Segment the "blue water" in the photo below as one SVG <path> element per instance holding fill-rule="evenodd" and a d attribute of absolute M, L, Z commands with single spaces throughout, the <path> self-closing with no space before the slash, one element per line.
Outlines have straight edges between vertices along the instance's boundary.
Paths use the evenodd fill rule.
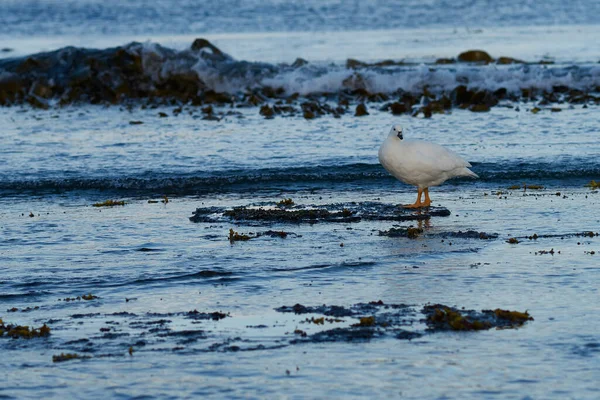
<path fill-rule="evenodd" d="M 3 1 L 0 16 L 0 33 L 20 36 L 75 35 L 83 33 L 96 35 L 135 34 L 200 34 L 222 32 L 269 32 L 375 30 L 407 28 L 438 27 L 469 28 L 474 29 L 504 26 L 567 25 L 597 24 L 596 16 L 600 11 L 600 6 L 596 1 L 582 0 L 567 2 L 556 0 L 542 2 L 509 0 L 500 3 L 490 0 L 466 0 L 452 1 L 442 0 L 390 2 L 381 0 L 359 1 L 312 0 L 299 2 L 269 0 L 265 1 L 255 0 L 248 1 L 226 0 L 218 3 L 186 1 L 174 2 L 167 0 L 152 1 L 136 0 L 126 2 L 111 0 L 60 1 L 48 0 Z"/>
<path fill-rule="evenodd" d="M 429 118 L 390 115 L 373 102 L 366 103 L 371 115 L 354 118 L 352 107 L 346 115 L 305 120 L 301 115 L 264 119 L 257 108 L 214 107 L 221 121 L 203 121 L 200 109 L 187 105 L 175 116 L 173 107 L 71 105 L 41 110 L 19 105 L 1 109 L 0 124 L 0 318 L 3 322 L 38 327 L 45 323 L 53 330 L 48 338 L 16 339 L 0 337 L 2 398 L 77 397 L 354 398 L 598 398 L 600 369 L 597 311 L 600 239 L 580 234 L 599 231 L 599 191 L 585 185 L 600 180 L 598 106 L 595 102 L 542 104 L 538 101 L 505 101 L 485 114 L 456 109 Z M 382 2 L 230 2 L 223 6 L 167 2 L 96 2 L 4 1 L 0 6 L 0 47 L 14 47 L 3 58 L 69 45 L 115 46 L 140 37 L 179 49 L 204 34 L 237 60 L 259 61 L 280 68 L 278 75 L 261 77 L 308 88 L 335 87 L 353 71 L 345 68 L 345 58 L 377 61 L 409 57 L 416 65 L 388 70 L 373 68 L 363 71 L 373 85 L 421 85 L 432 79 L 451 88 L 460 77 L 491 90 L 502 84 L 552 86 L 557 75 L 569 83 L 578 82 L 595 97 L 598 83 L 597 2 L 408 2 L 393 5 Z M 393 123 L 404 125 L 406 137 L 425 139 L 447 146 L 471 162 L 480 180 L 453 180 L 431 190 L 432 203 L 452 211 L 450 216 L 410 222 L 363 220 L 359 222 L 303 224 L 188 220 L 196 208 L 268 207 L 292 197 L 297 207 L 352 207 L 362 204 L 413 203 L 416 190 L 391 178 L 377 162 L 377 150 Z M 376 300 L 413 307 L 401 329 L 424 335 L 408 341 L 387 330 L 369 341 L 297 343 L 297 328 L 310 335 L 360 322 L 356 316 L 314 325 L 304 319 L 323 315 L 282 314 L 275 307 L 334 305 L 345 307 Z M 526 310 L 535 318 L 518 329 L 427 333 L 420 309 L 427 303 L 441 303 L 460 308 Z M 494 56 L 507 55 L 534 61 L 547 57 L 557 61 L 554 66 L 533 65 L 429 68 L 437 57 L 452 56 L 475 45 L 485 46 Z M 273 230 L 290 232 L 286 238 L 264 236 L 230 244 L 229 229 L 248 234 Z M 378 232 L 411 225 L 425 229 L 418 239 L 380 236 Z M 497 239 L 448 238 L 448 234 L 470 230 L 499 234 Z M 312 63 L 298 75 L 278 63 L 305 56 Z M 94 208 L 92 204 L 110 199 L 126 201 L 124 206 Z M 60 353 L 75 353 L 87 359 L 52 362 Z M 200 318 L 198 313 L 223 312 L 224 319 Z M 98 297 L 91 300 L 76 299 L 88 293 Z M 524 183 L 544 188 L 523 190 Z M 505 242 L 515 236 L 519 244 Z"/>

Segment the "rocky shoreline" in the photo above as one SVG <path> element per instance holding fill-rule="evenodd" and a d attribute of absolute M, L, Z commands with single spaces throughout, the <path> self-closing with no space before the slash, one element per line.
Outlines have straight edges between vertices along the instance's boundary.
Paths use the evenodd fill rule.
<path fill-rule="evenodd" d="M 300 57 L 292 64 L 273 64 L 235 60 L 205 39 L 196 39 L 189 49 L 178 51 L 155 44 L 130 43 L 124 46 L 99 50 L 69 47 L 25 57 L 0 60 L 0 106 L 28 105 L 38 109 L 46 109 L 75 104 L 126 104 L 150 107 L 187 105 L 202 108 L 203 113 L 216 120 L 213 105 L 231 108 L 256 107 L 265 118 L 299 115 L 307 119 L 328 115 L 339 117 L 344 114 L 359 116 L 369 115 L 369 109 L 376 109 L 396 115 L 406 115 L 430 117 L 434 114 L 444 114 L 454 108 L 467 109 L 473 112 L 485 112 L 498 105 L 513 107 L 512 103 L 526 102 L 532 104 L 532 109 L 552 104 L 563 104 L 587 106 L 600 104 L 600 84 L 586 90 L 562 85 L 555 85 L 551 88 L 523 87 L 518 92 L 502 87 L 495 90 L 479 88 L 466 82 L 455 86 L 450 90 L 433 90 L 425 83 L 417 92 L 394 87 L 390 92 L 373 91 L 365 74 L 365 69 L 382 69 L 412 64 L 388 60 L 372 64 L 352 59 L 347 60 L 339 91 L 317 91 L 306 94 L 292 93 L 282 87 L 267 86 L 263 81 L 282 72 L 291 73 L 311 65 Z M 456 59 L 439 59 L 425 67 L 432 71 L 440 66 L 464 64 L 476 68 L 486 68 L 490 65 L 544 65 L 550 62 L 527 63 L 508 57 L 492 58 L 486 51 L 472 50 L 460 54 Z M 223 87 L 225 82 L 238 82 L 227 90 L 216 90 Z M 201 68 L 204 72 L 204 78 L 197 72 Z M 561 111 L 556 106 L 551 111 Z M 592 85 L 596 77 L 592 74 Z"/>

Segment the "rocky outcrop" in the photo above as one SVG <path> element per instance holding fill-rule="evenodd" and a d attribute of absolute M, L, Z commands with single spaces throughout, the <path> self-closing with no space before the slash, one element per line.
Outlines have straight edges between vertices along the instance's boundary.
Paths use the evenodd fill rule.
<path fill-rule="evenodd" d="M 459 54 L 458 59 L 459 62 L 482 63 L 486 63 L 484 64 L 490 63 L 494 61 L 492 57 L 486 52 L 481 50 L 470 50 Z"/>

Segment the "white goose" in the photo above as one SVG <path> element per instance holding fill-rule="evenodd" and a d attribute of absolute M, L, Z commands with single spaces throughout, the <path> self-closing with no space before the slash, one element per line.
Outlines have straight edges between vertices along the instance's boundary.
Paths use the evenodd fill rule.
<path fill-rule="evenodd" d="M 472 165 L 457 154 L 437 144 L 419 140 L 404 140 L 401 125 L 394 125 L 379 150 L 379 160 L 382 165 L 389 173 L 402 182 L 418 187 L 418 194 L 416 203 L 404 206 L 408 208 L 430 207 L 431 202 L 428 191 L 429 187 L 439 185 L 451 178 L 464 176 L 478 178 L 477 174 L 468 169 Z M 421 198 L 424 192 L 425 199 L 422 203 Z"/>

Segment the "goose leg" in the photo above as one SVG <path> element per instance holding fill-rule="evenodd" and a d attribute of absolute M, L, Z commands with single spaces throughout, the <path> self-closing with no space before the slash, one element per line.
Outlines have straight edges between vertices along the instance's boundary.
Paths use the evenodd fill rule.
<path fill-rule="evenodd" d="M 428 207 L 431 205 L 431 201 L 429 195 L 428 188 L 425 188 L 424 190 L 425 200 L 422 204 L 422 207 Z"/>
<path fill-rule="evenodd" d="M 406 205 L 405 204 L 404 208 L 419 208 L 423 206 L 423 203 L 421 203 L 421 198 L 423 191 L 422 189 L 418 188 L 417 200 L 416 201 L 414 204 Z"/>

